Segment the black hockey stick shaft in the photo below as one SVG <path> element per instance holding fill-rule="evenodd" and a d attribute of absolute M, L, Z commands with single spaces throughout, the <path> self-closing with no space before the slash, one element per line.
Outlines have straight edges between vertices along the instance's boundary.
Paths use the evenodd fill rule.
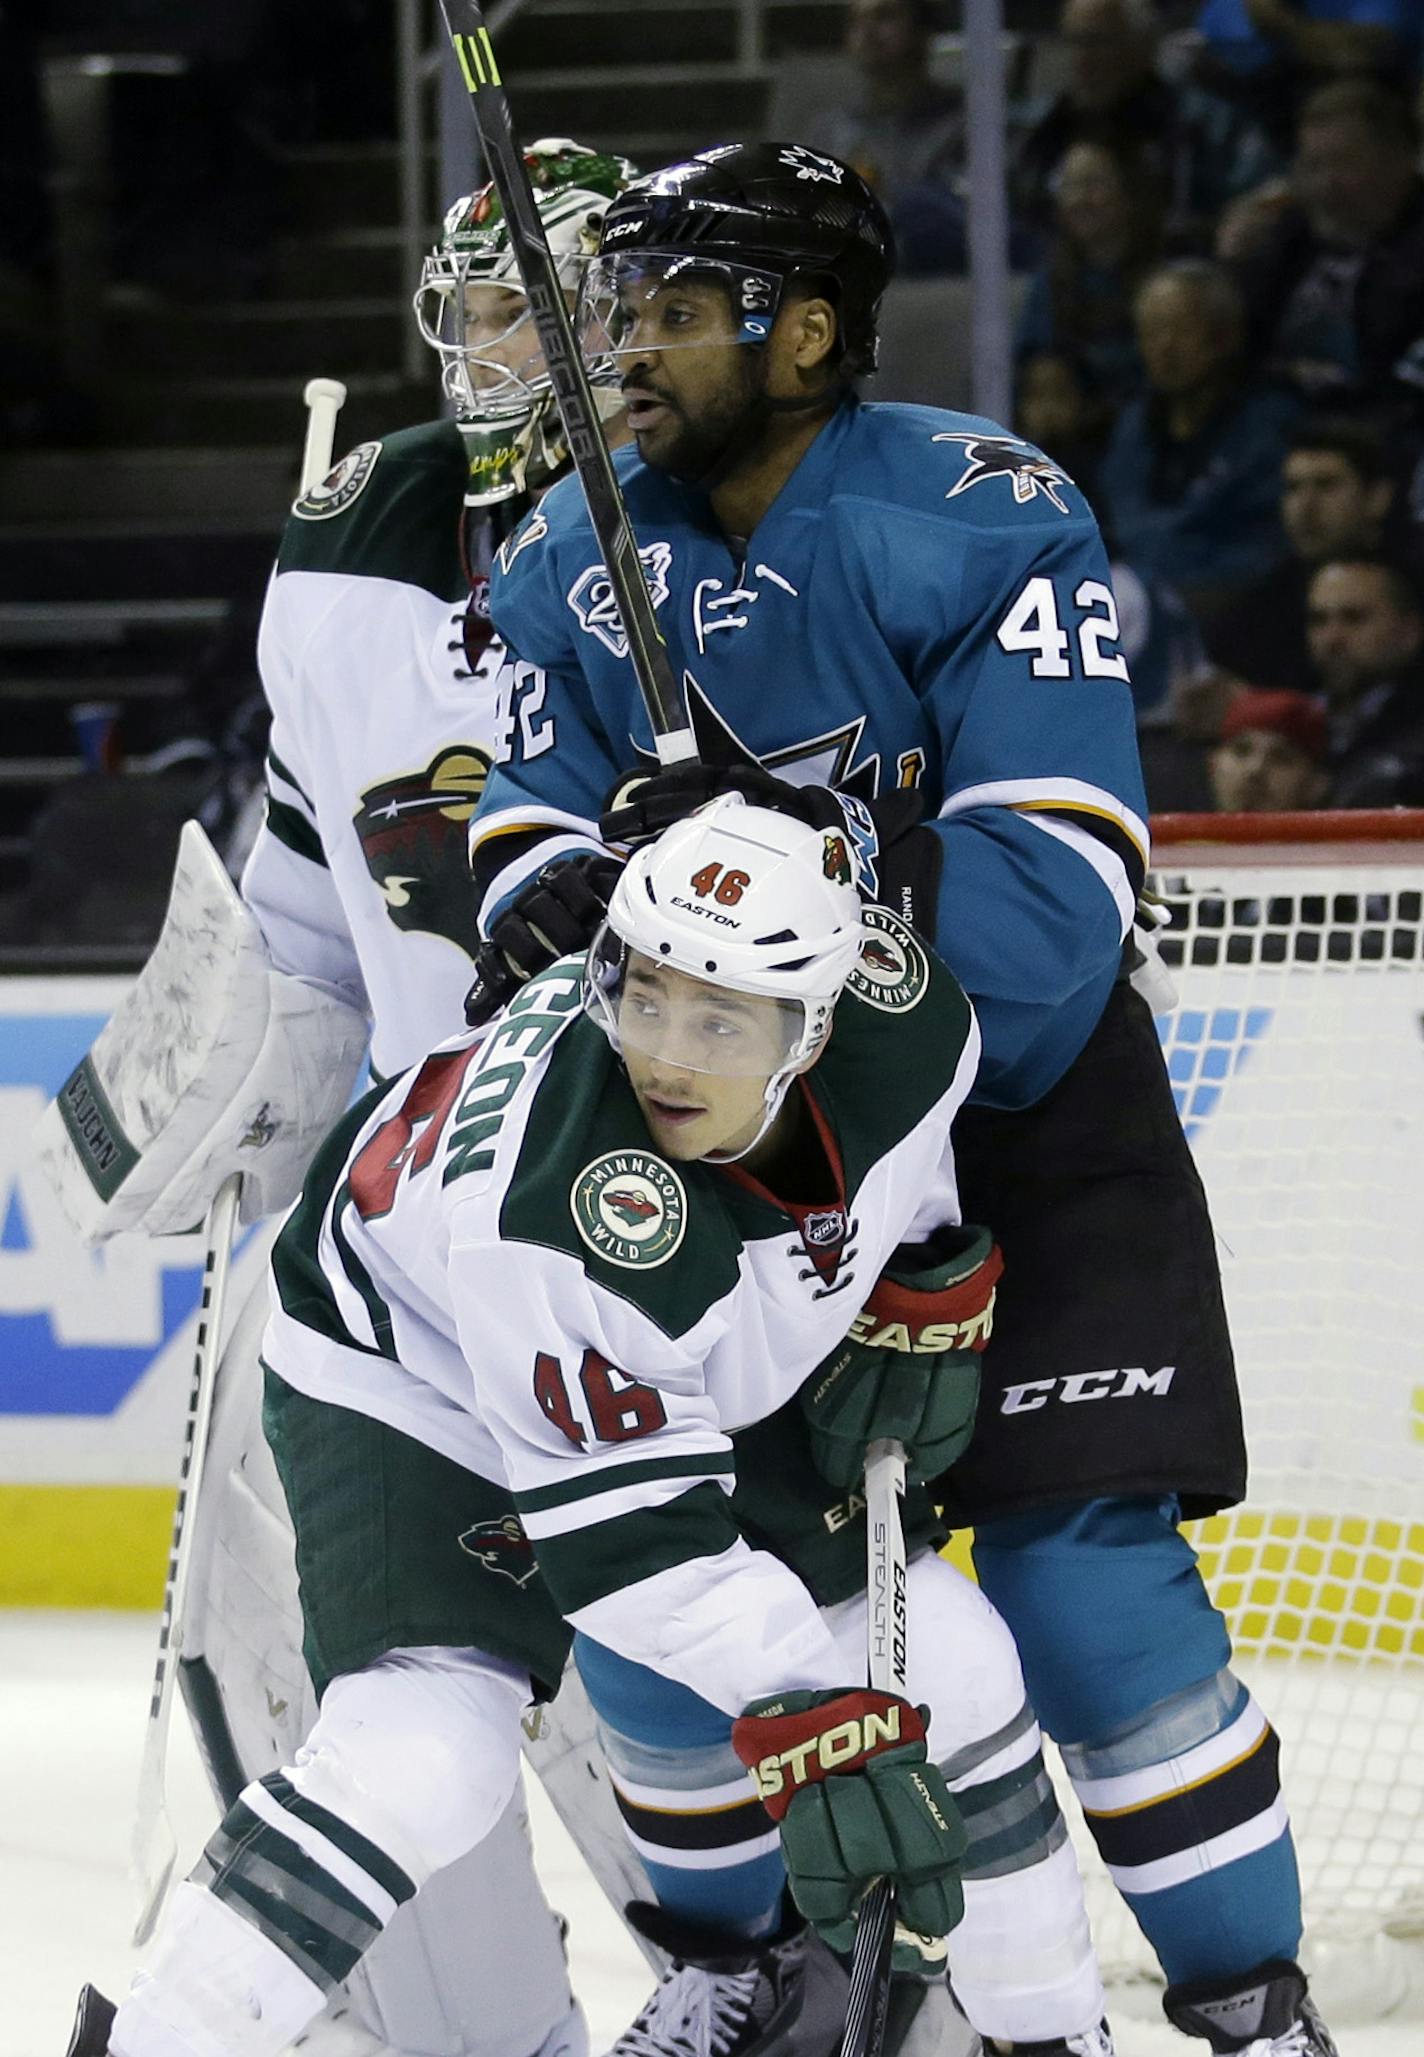
<path fill-rule="evenodd" d="M 907 1684 L 907 1567 L 901 1511 L 905 1466 L 903 1446 L 889 1439 L 873 1442 L 866 1453 L 865 1480 L 867 1535 L 867 1667 L 870 1686 L 904 1696 Z M 883 2044 L 889 2004 L 896 1912 L 893 1886 L 882 1878 L 864 1895 L 858 1911 L 841 2057 L 879 2057 Z"/>
<path fill-rule="evenodd" d="M 491 177 L 498 192 L 574 463 L 625 631 L 639 689 L 651 724 L 659 760 L 667 765 L 696 757 L 696 750 L 684 701 L 656 620 L 628 514 L 615 473 L 523 157 L 514 136 L 508 100 L 480 7 L 471 0 L 441 0 L 441 10 L 469 97 Z"/>

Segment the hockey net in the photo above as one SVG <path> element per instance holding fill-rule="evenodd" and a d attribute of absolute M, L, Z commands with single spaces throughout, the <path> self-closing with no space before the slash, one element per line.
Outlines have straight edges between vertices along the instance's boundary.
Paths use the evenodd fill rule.
<path fill-rule="evenodd" d="M 1213 1596 L 1228 1616 L 1242 1673 L 1282 1735 L 1284 1783 L 1298 1842 L 1306 1906 L 1306 1961 L 1331 2021 L 1424 2013 L 1424 812 L 1365 815 L 1161 817 L 1154 824 L 1154 887 L 1171 913 L 1159 947 L 1179 990 L 1179 1005 L 1158 1019 L 1178 1105 L 1210 1196 L 1243 1397 L 1252 1470 L 1247 1504 L 1189 1528 Z M 1117 1985 L 1154 1976 L 1153 1958 L 1090 1848 L 1081 1840 L 1104 1975 Z"/>

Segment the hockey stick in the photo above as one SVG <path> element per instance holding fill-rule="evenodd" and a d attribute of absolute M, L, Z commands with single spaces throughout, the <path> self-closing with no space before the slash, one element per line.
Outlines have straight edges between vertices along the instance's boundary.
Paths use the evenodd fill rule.
<path fill-rule="evenodd" d="M 441 10 L 469 97 L 483 150 L 509 227 L 510 241 L 529 302 L 571 453 L 628 643 L 639 691 L 650 720 L 659 761 L 664 765 L 687 761 L 697 754 L 681 690 L 675 679 L 647 587 L 634 536 L 572 328 L 562 286 L 537 207 L 525 162 L 514 137 L 508 102 L 481 9 L 473 0 L 441 0 Z"/>
<path fill-rule="evenodd" d="M 131 1940 L 139 1948 L 150 1938 L 171 1884 L 178 1844 L 167 1809 L 166 1784 L 176 1662 L 181 1656 L 182 1619 L 193 1555 L 194 1520 L 210 1432 L 226 1289 L 241 1188 L 241 1173 L 231 1173 L 219 1187 L 206 1217 L 203 1281 L 179 1481 L 172 1528 L 154 1676 L 139 1778 L 131 1846 L 131 1869 L 141 1896 Z M 303 391 L 308 414 L 299 485 L 304 493 L 330 472 L 337 414 L 346 397 L 345 385 L 330 379 L 312 379 Z"/>
<path fill-rule="evenodd" d="M 131 1941 L 137 1948 L 149 1940 L 170 1885 L 177 1856 L 177 1844 L 166 1804 L 167 1753 L 176 1660 L 181 1650 L 181 1617 L 192 1559 L 191 1536 L 211 1418 L 222 1312 L 242 1176 L 233 1172 L 221 1184 L 207 1215 L 203 1283 L 179 1482 L 170 1545 L 156 1664 L 139 1782 L 130 1863 L 142 1897 Z"/>
<path fill-rule="evenodd" d="M 313 378 L 305 385 L 303 397 L 308 414 L 300 476 L 300 488 L 303 494 L 325 479 L 332 466 L 336 418 L 347 397 L 347 389 L 342 382 L 327 378 Z"/>
<path fill-rule="evenodd" d="M 907 1567 L 900 1505 L 904 1487 L 905 1461 L 902 1445 L 886 1438 L 868 1446 L 865 1468 L 867 1539 L 867 1655 L 870 1686 L 904 1696 L 906 1689 L 907 1611 L 906 1598 Z M 891 1882 L 881 1879 L 864 1895 L 858 1913 L 841 2057 L 880 2057 L 890 1997 L 891 1961 L 895 1929 L 895 1895 Z"/>

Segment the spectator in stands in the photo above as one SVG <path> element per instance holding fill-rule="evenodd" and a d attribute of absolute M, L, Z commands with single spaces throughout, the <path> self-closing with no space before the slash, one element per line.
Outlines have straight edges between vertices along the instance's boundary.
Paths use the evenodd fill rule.
<path fill-rule="evenodd" d="M 1288 811 L 1314 809 L 1323 804 L 1330 781 L 1325 765 L 1328 744 L 1326 715 L 1320 701 L 1304 691 L 1246 689 L 1235 694 L 1223 719 L 1219 740 L 1210 753 L 1210 777 L 1215 808 L 1220 812 Z"/>
<path fill-rule="evenodd" d="M 1042 450 L 1063 468 L 1091 501 L 1098 467 L 1111 416 L 1102 394 L 1082 360 L 1070 352 L 1061 350 L 1033 351 L 1019 358 L 1015 384 L 1014 425 L 1019 434 Z"/>
<path fill-rule="evenodd" d="M 1229 273 L 1206 259 L 1186 259 L 1161 267 L 1144 282 L 1135 306 L 1137 333 L 1149 388 L 1118 416 L 1099 472 L 1097 510 L 1117 551 L 1144 579 L 1173 583 L 1202 621 L 1226 605 L 1237 591 L 1268 571 L 1284 550 L 1278 515 L 1280 474 L 1286 435 L 1298 408 L 1292 396 L 1249 375 L 1244 356 L 1244 315 L 1239 292 Z"/>
<path fill-rule="evenodd" d="M 1330 804 L 1341 808 L 1424 804 L 1424 605 L 1415 586 L 1399 568 L 1382 558 L 1357 555 L 1335 557 L 1317 568 L 1309 587 L 1307 640 L 1315 676 L 1326 696 L 1330 739 Z"/>
<path fill-rule="evenodd" d="M 1053 178 L 1071 145 L 1083 140 L 1146 153 L 1152 159 L 1164 200 L 1168 232 L 1174 247 L 1207 247 L 1212 220 L 1225 203 L 1277 171 L 1280 157 L 1247 112 L 1200 86 L 1168 81 L 1157 69 L 1159 22 L 1152 0 L 1063 0 L 1059 31 L 1072 67 L 1066 87 L 1030 122 L 1016 156 L 1012 188 L 1015 210 L 1027 220 L 1045 225 L 1050 215 Z"/>
<path fill-rule="evenodd" d="M 1380 549 L 1396 490 L 1381 436 L 1369 423 L 1345 417 L 1319 417 L 1298 423 L 1289 436 L 1282 472 L 1279 514 L 1289 553 L 1279 565 L 1251 585 L 1211 624 L 1207 640 L 1214 661 L 1260 688 L 1300 688 L 1311 676 L 1306 638 L 1306 598 L 1315 567 L 1340 553 Z"/>
<path fill-rule="evenodd" d="M 805 140 L 852 165 L 877 190 L 895 229 L 900 272 L 905 275 L 962 272 L 966 269 L 966 235 L 962 177 L 965 150 L 963 96 L 937 83 L 930 74 L 929 55 L 935 15 L 925 0 L 848 0 L 844 48 L 857 77 L 851 100 L 804 124 Z"/>
<path fill-rule="evenodd" d="M 1054 176 L 1055 229 L 1043 261 L 1032 275 L 1017 327 L 1016 355 L 1020 360 L 1044 352 L 1068 351 L 1082 364 L 1098 387 L 1122 400 L 1142 385 L 1142 371 L 1133 317 L 1134 298 L 1146 275 L 1162 258 L 1162 199 L 1151 160 L 1140 151 L 1084 141 L 1069 146 Z"/>
<path fill-rule="evenodd" d="M 1306 89 L 1337 77 L 1370 73 L 1382 78 L 1398 78 L 1418 68 L 1422 29 L 1418 0 L 1203 0 L 1195 25 L 1204 45 L 1205 75 L 1223 81 L 1236 80 L 1248 85 L 1255 105 L 1284 109 Z"/>
<path fill-rule="evenodd" d="M 1424 417 L 1424 181 L 1418 169 L 1419 134 L 1411 109 L 1397 92 L 1367 79 L 1341 81 L 1312 92 L 1301 110 L 1293 178 L 1296 202 L 1279 213 L 1238 263 L 1256 347 L 1308 397 L 1325 405 L 1382 408 L 1401 422 Z"/>

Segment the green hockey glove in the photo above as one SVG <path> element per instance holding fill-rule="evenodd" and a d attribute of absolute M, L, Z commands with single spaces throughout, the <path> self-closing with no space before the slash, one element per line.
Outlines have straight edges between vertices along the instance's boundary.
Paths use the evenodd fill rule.
<path fill-rule="evenodd" d="M 904 1444 L 909 1475 L 933 1479 L 960 1455 L 972 1433 L 979 1388 L 978 1357 L 991 1333 L 995 1296 L 1004 1261 L 986 1229 L 943 1229 L 931 1245 L 901 1248 L 876 1283 L 844 1342 L 823 1361 L 801 1390 L 801 1404 L 810 1428 L 812 1455 L 817 1468 L 831 1484 L 845 1489 L 859 1482 L 868 1445 L 877 1438 L 893 1438 Z"/>
<path fill-rule="evenodd" d="M 921 1972 L 942 1953 L 939 1944 L 964 1914 L 960 1869 L 968 1838 L 939 1769 L 927 1760 L 925 1737 L 928 1712 L 891 1693 L 858 1687 L 834 1692 L 792 1692 L 752 1703 L 732 1726 L 733 1748 L 751 1771 L 762 1803 L 780 1829 L 783 1855 L 794 1901 L 831 1948 L 847 1952 L 853 1946 L 855 1909 L 868 1888 L 883 1877 L 896 1889 L 898 1921 L 922 1940 L 896 1930 L 895 1968 Z"/>

